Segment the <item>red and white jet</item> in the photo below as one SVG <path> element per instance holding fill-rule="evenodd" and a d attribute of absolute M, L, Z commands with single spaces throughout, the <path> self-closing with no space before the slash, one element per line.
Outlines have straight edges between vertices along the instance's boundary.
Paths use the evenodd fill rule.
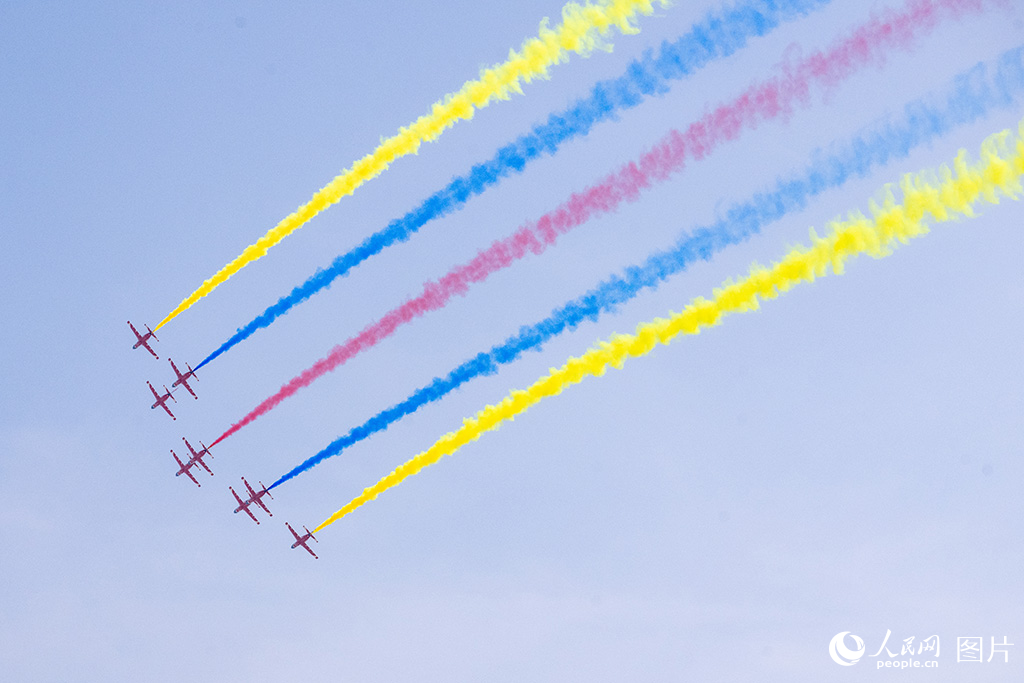
<path fill-rule="evenodd" d="M 311 539 L 318 542 L 311 532 L 304 525 L 305 534 L 301 536 L 286 522 L 286 525 L 291 532 L 295 539 L 295 541 L 291 546 L 292 549 L 301 546 L 316 559 L 318 559 L 317 555 L 309 548 L 307 544 L 309 539 Z"/>
<path fill-rule="evenodd" d="M 184 436 L 183 441 L 188 448 L 191 454 L 189 462 L 192 463 L 197 463 L 202 466 L 212 477 L 213 473 L 203 460 L 205 456 L 213 457 L 208 448 L 201 440 L 200 443 L 203 448 L 197 453 Z"/>
<path fill-rule="evenodd" d="M 261 499 L 264 496 L 268 496 L 272 499 L 267 488 L 259 482 L 262 490 L 257 493 L 242 476 L 242 480 L 249 494 L 249 498 L 244 501 L 240 498 L 233 488 L 229 486 L 229 488 L 239 504 L 234 513 L 241 511 L 246 512 L 252 520 L 258 524 L 260 523 L 249 508 L 254 502 L 270 516 L 273 516 Z"/>
<path fill-rule="evenodd" d="M 181 385 L 192 395 L 194 399 L 198 398 L 191 387 L 187 384 L 190 378 L 198 379 L 195 372 L 187 362 L 188 372 L 184 373 L 180 372 L 174 363 L 173 360 L 169 359 L 171 366 L 177 377 L 177 378 L 172 384 L 172 388 Z"/>
<path fill-rule="evenodd" d="M 189 459 L 188 463 L 183 463 L 173 450 L 170 451 L 179 466 L 179 469 L 175 476 L 179 476 L 183 474 L 187 475 L 197 486 L 201 486 L 201 485 L 189 470 L 196 465 L 197 461 L 195 458 Z"/>
<path fill-rule="evenodd" d="M 152 338 L 157 341 L 159 341 L 154 332 L 147 326 L 145 326 L 148 332 L 144 335 L 140 334 L 132 324 L 129 320 L 128 323 L 136 337 L 138 341 L 132 346 L 133 350 L 138 348 L 141 346 L 145 347 L 155 358 L 160 359 L 149 345 L 148 340 Z"/>
<path fill-rule="evenodd" d="M 157 408 L 158 406 L 163 408 L 172 419 L 176 420 L 176 418 L 166 404 L 166 400 L 170 399 L 176 402 L 176 399 L 174 399 L 171 392 L 164 385 L 165 394 L 159 395 L 153 387 L 150 382 L 146 381 L 153 395 L 156 400 L 151 409 Z"/>

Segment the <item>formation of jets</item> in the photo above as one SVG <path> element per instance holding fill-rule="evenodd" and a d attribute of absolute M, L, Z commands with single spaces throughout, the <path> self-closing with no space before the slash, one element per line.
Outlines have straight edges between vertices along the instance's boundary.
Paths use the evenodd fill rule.
<path fill-rule="evenodd" d="M 205 470 L 212 476 L 213 474 L 202 458 L 206 456 L 213 457 L 207 446 L 201 442 L 202 450 L 196 452 L 190 443 L 183 436 L 183 440 L 190 452 L 190 456 L 187 462 L 183 464 L 173 450 L 170 451 L 175 460 L 179 464 L 179 469 L 175 476 L 179 476 L 183 474 L 187 475 L 197 486 L 201 486 L 189 470 L 197 465 L 201 466 Z"/>
<path fill-rule="evenodd" d="M 253 513 L 248 507 L 254 503 L 257 505 L 270 516 L 274 516 L 261 500 L 265 495 L 273 499 L 268 490 L 260 481 L 261 491 L 255 491 L 242 476 L 242 481 L 248 492 L 249 496 L 244 502 L 234 490 L 233 487 L 228 486 L 239 505 L 234 511 L 235 514 L 243 510 L 255 523 L 260 524 Z"/>
<path fill-rule="evenodd" d="M 161 406 L 172 419 L 177 420 L 167 404 L 168 398 L 176 403 L 173 393 L 178 387 L 184 387 L 194 399 L 198 398 L 193 388 L 189 385 L 189 381 L 198 379 L 195 370 L 186 362 L 187 372 L 182 373 L 172 359 L 168 359 L 172 369 L 176 377 L 169 390 L 164 384 L 164 393 L 160 395 L 148 380 L 147 383 L 155 401 L 151 408 L 151 410 Z M 146 325 L 147 334 L 140 334 L 133 324 L 128 320 L 128 324 L 137 340 L 132 349 L 143 347 L 159 360 L 159 357 L 150 345 L 150 340 L 159 341 L 154 332 Z"/>
<path fill-rule="evenodd" d="M 177 403 L 172 393 L 182 386 L 195 399 L 199 399 L 189 382 L 198 379 L 196 372 L 189 364 L 185 362 L 186 372 L 182 372 L 172 359 L 168 359 L 176 378 L 169 389 L 163 384 L 163 393 L 159 393 L 148 380 L 147 385 L 155 400 L 150 409 L 162 408 L 173 420 L 177 419 L 167 404 L 169 400 Z M 184 463 L 172 448 L 170 452 L 178 467 L 175 476 L 185 475 L 198 487 L 202 486 L 191 470 L 201 468 L 212 476 L 213 472 L 203 459 L 208 456 L 213 457 L 208 446 L 200 440 L 201 449 L 197 451 L 186 438 L 181 437 L 190 454 Z M 229 485 L 230 490 L 238 504 L 234 512 L 244 511 L 256 524 L 261 524 L 250 507 L 255 505 L 269 515 L 273 516 L 262 498 L 266 497 L 273 499 L 268 488 L 258 481 L 260 489 L 255 491 L 243 476 L 242 479 L 247 495 L 245 500 Z M 155 358 L 159 360 L 158 356 L 150 345 L 150 341 L 160 341 L 147 325 L 145 334 L 141 334 L 129 320 L 128 324 L 136 338 L 133 349 L 144 348 Z M 305 533 L 300 535 L 286 522 L 284 522 L 295 539 L 290 548 L 302 547 L 316 559 L 320 559 L 308 545 L 309 540 L 318 541 L 307 528 L 303 527 Z"/>

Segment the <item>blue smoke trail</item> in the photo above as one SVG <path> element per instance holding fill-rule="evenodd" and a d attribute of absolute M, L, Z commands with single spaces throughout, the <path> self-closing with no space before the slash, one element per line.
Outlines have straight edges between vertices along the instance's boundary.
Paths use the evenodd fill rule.
<path fill-rule="evenodd" d="M 648 288 L 654 288 L 698 259 L 709 260 L 714 253 L 760 232 L 761 227 L 806 206 L 808 200 L 826 190 L 840 186 L 852 177 L 863 177 L 874 167 L 908 155 L 912 149 L 926 143 L 956 127 L 980 119 L 992 107 L 1008 108 L 1016 103 L 1016 98 L 1024 89 L 1024 46 L 1004 53 L 998 60 L 994 78 L 988 79 L 989 65 L 982 63 L 954 78 L 950 91 L 941 96 L 915 101 L 905 106 L 902 121 L 883 120 L 838 148 L 833 144 L 831 154 L 815 153 L 811 164 L 800 177 L 778 182 L 774 191 L 757 195 L 746 203 L 733 205 L 719 221 L 681 238 L 674 248 L 652 254 L 643 265 L 628 267 L 622 275 L 614 276 L 536 324 L 522 327 L 519 333 L 489 351 L 477 355 L 442 378 L 438 378 L 397 405 L 388 408 L 346 434 L 275 481 L 270 488 L 274 488 L 388 426 L 430 402 L 435 401 L 477 376 L 495 373 L 499 365 L 512 362 L 527 350 L 538 350 L 545 341 L 588 320 L 596 321 L 601 313 L 612 311 Z"/>
<path fill-rule="evenodd" d="M 750 38 L 765 35 L 781 23 L 803 16 L 832 0 L 747 0 L 717 13 L 710 13 L 686 35 L 672 43 L 664 42 L 656 55 L 648 49 L 641 59 L 633 61 L 622 76 L 596 84 L 587 98 L 581 99 L 564 112 L 550 115 L 548 121 L 498 151 L 492 159 L 474 166 L 467 176 L 458 177 L 404 216 L 391 222 L 386 228 L 372 235 L 351 251 L 336 258 L 329 267 L 317 270 L 312 276 L 235 333 L 197 366 L 198 370 L 257 331 L 270 325 L 279 317 L 349 272 L 352 268 L 396 242 L 406 240 L 428 222 L 456 211 L 470 199 L 512 174 L 522 172 L 528 162 L 538 158 L 544 153 L 553 155 L 562 143 L 587 134 L 596 123 L 615 118 L 617 112 L 637 106 L 649 95 L 667 92 L 669 82 L 688 76 L 714 59 L 727 57 L 743 47 Z"/>

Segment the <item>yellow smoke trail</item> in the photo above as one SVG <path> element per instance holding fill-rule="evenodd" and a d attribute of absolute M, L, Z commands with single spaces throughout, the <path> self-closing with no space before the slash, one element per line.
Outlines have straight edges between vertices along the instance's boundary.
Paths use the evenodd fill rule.
<path fill-rule="evenodd" d="M 484 408 L 473 418 L 465 418 L 462 428 L 448 434 L 374 484 L 315 528 L 317 532 L 409 477 L 517 415 L 544 398 L 559 394 L 566 386 L 580 382 L 588 375 L 601 376 L 610 365 L 619 369 L 627 358 L 646 355 L 658 344 L 666 344 L 681 334 L 697 334 L 701 329 L 717 324 L 725 314 L 757 310 L 759 299 L 771 299 L 801 283 L 826 275 L 829 268 L 841 275 L 847 260 L 864 253 L 879 258 L 889 255 L 896 245 L 929 232 L 925 224 L 929 217 L 937 223 L 973 215 L 973 204 L 980 199 L 996 204 L 1001 196 L 1016 198 L 1022 191 L 1020 179 L 1024 172 L 1024 121 L 1020 122 L 1015 139 L 1008 130 L 990 137 L 982 145 L 980 162 L 970 166 L 963 150 L 956 157 L 953 174 L 948 168 L 907 175 L 901 180 L 902 204 L 896 204 L 890 185 L 885 187 L 881 204 L 871 202 L 871 220 L 856 211 L 845 220 L 830 223 L 831 235 L 821 239 L 811 230 L 812 247 L 799 246 L 768 269 L 754 263 L 747 277 L 735 283 L 728 281 L 709 299 L 697 298 L 680 313 L 639 325 L 634 335 L 615 335 L 546 375 L 525 390 L 515 390 L 498 404 Z"/>
<path fill-rule="evenodd" d="M 460 90 L 433 104 L 431 111 L 381 143 L 375 150 L 358 161 L 313 195 L 309 201 L 284 219 L 181 302 L 153 329 L 159 329 L 247 265 L 265 255 L 269 249 L 325 209 L 384 171 L 398 157 L 416 153 L 423 142 L 434 140 L 459 120 L 472 118 L 475 110 L 486 106 L 496 99 L 508 99 L 511 93 L 522 94 L 521 83 L 548 77 L 549 67 L 567 60 L 568 54 L 574 52 L 587 57 L 594 49 L 610 49 L 610 45 L 601 39 L 615 27 L 626 35 L 640 31 L 630 22 L 639 14 L 652 14 L 654 0 L 598 0 L 583 6 L 571 1 L 562 8 L 562 23 L 554 29 L 548 28 L 546 19 L 541 22 L 538 37 L 525 40 L 519 51 L 511 50 L 505 63 L 481 71 L 480 78 L 465 83 Z M 657 0 L 664 7 L 669 0 Z"/>

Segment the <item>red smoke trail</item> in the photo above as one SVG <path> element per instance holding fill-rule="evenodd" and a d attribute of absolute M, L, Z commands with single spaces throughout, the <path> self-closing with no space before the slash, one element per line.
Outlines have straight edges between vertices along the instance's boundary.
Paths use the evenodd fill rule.
<path fill-rule="evenodd" d="M 427 283 L 422 293 L 399 306 L 349 340 L 333 348 L 330 353 L 284 385 L 214 441 L 211 447 L 238 431 L 326 373 L 392 334 L 399 326 L 447 304 L 455 294 L 465 295 L 471 283 L 478 282 L 531 252 L 539 255 L 561 235 L 585 222 L 594 215 L 615 210 L 622 201 L 636 201 L 642 190 L 684 168 L 688 156 L 699 161 L 721 143 L 736 138 L 743 128 L 789 114 L 794 103 L 808 104 L 810 85 L 833 87 L 865 65 L 883 62 L 886 51 L 896 47 L 908 47 L 914 39 L 936 27 L 943 9 L 958 17 L 964 10 L 980 10 L 983 0 L 911 0 L 904 11 L 873 18 L 824 53 L 818 52 L 785 69 L 783 75 L 753 85 L 733 102 L 721 106 L 688 127 L 685 132 L 670 131 L 654 148 L 583 192 L 576 193 L 564 204 L 481 252 L 470 262 L 455 268 L 436 282 Z"/>

